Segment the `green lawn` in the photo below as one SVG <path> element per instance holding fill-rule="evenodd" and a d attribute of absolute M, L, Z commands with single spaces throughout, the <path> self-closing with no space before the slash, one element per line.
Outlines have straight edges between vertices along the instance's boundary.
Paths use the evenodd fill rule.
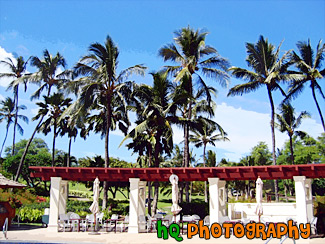
<path fill-rule="evenodd" d="M 160 193 L 159 194 L 158 209 L 162 210 L 168 213 L 170 213 L 171 204 L 171 194 L 169 195 L 164 195 Z M 84 184 L 76 182 L 69 182 L 69 191 L 80 192 L 88 195 L 89 200 L 93 200 L 91 198 L 92 194 L 92 190 L 86 188 Z M 121 192 L 117 192 L 115 200 L 126 200 L 125 196 L 128 196 L 128 193 L 126 189 L 121 190 L 126 195 L 124 196 Z M 202 195 L 193 194 L 191 198 L 193 199 L 191 200 L 204 200 L 204 196 Z M 109 191 L 109 198 L 112 198 L 112 195 Z M 103 198 L 103 194 L 102 191 L 100 197 Z"/>

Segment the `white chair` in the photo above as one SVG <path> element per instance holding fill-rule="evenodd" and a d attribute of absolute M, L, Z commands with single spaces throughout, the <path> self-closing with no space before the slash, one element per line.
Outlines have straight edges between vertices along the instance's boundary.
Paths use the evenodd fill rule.
<path fill-rule="evenodd" d="M 151 230 L 155 229 L 156 225 L 155 227 L 155 221 L 152 221 L 155 219 L 153 218 L 148 214 L 147 215 L 147 231 L 153 231 Z"/>
<path fill-rule="evenodd" d="M 315 231 L 315 234 L 317 234 L 317 217 L 313 217 L 311 221 L 310 220 L 311 229 Z"/>
<path fill-rule="evenodd" d="M 95 217 L 94 219 L 94 214 L 88 214 L 86 217 L 85 224 L 86 228 L 85 229 L 87 230 L 92 227 L 94 227 Z"/>
<path fill-rule="evenodd" d="M 148 232 L 149 230 L 149 226 L 147 224 L 146 217 L 143 215 L 139 215 L 138 218 L 138 222 L 139 230 L 141 231 L 146 230 Z"/>
<path fill-rule="evenodd" d="M 159 213 L 158 213 L 154 215 L 154 218 L 157 219 L 162 219 L 163 217 L 163 215 Z"/>
<path fill-rule="evenodd" d="M 208 214 L 207 217 L 206 215 L 204 219 L 203 222 L 204 220 L 204 225 L 208 225 L 209 227 L 210 223 L 210 217 Z"/>
<path fill-rule="evenodd" d="M 174 217 L 173 220 L 175 220 L 175 223 L 180 223 L 181 217 L 180 214 L 176 215 L 176 221 Z"/>
<path fill-rule="evenodd" d="M 167 226 L 168 227 L 173 221 L 173 216 L 171 215 L 166 215 L 165 217 L 164 215 L 163 221 L 163 225 Z"/>
<path fill-rule="evenodd" d="M 260 217 L 260 221 L 264 224 L 271 222 L 269 218 L 267 217 Z"/>
<path fill-rule="evenodd" d="M 182 220 L 185 221 L 192 221 L 193 219 L 191 215 L 183 215 Z"/>
<path fill-rule="evenodd" d="M 67 227 L 68 228 L 70 232 L 72 227 L 70 221 L 67 214 L 60 214 L 59 217 L 58 224 L 58 228 L 63 230 L 64 233 Z"/>
<path fill-rule="evenodd" d="M 223 224 L 225 222 L 230 222 L 231 221 L 229 217 L 230 216 L 221 216 L 219 220 L 220 220 L 220 224 Z"/>
<path fill-rule="evenodd" d="M 75 213 L 73 212 L 68 212 L 67 215 L 70 220 L 70 216 Z"/>
<path fill-rule="evenodd" d="M 195 214 L 193 215 L 192 216 L 193 222 L 194 220 L 197 224 L 199 222 L 201 218 L 199 217 L 201 216 Z"/>
<path fill-rule="evenodd" d="M 112 214 L 111 218 L 105 222 L 104 226 L 102 227 L 106 228 L 107 232 L 109 227 L 110 229 L 110 231 L 114 228 L 116 227 L 117 229 L 117 224 L 116 222 L 119 218 L 118 214 Z"/>
<path fill-rule="evenodd" d="M 96 221 L 98 224 L 98 226 L 103 226 L 103 222 L 104 212 L 99 212 L 101 213 L 96 214 L 96 217 L 97 221 Z"/>
<path fill-rule="evenodd" d="M 80 216 L 79 215 L 75 213 L 71 213 L 69 218 L 70 220 L 71 225 L 72 227 L 72 231 L 75 231 L 77 228 L 77 231 L 79 231 L 78 227 L 78 223 L 81 228 L 81 223 L 79 223 L 80 219 Z M 82 227 L 84 227 L 83 225 Z"/>
<path fill-rule="evenodd" d="M 248 218 L 241 218 L 240 222 L 245 226 L 252 221 Z"/>
<path fill-rule="evenodd" d="M 124 219 L 119 223 L 121 232 L 127 231 L 126 230 L 127 226 L 128 228 L 129 221 L 129 217 L 127 214 Z"/>

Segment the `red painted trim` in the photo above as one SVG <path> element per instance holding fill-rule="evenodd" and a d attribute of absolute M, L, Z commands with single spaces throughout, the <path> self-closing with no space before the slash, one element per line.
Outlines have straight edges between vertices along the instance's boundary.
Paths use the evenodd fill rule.
<path fill-rule="evenodd" d="M 168 181 L 169 177 L 172 173 L 178 175 L 180 181 L 207 181 L 208 178 L 219 178 L 226 181 L 237 180 L 256 180 L 259 175 L 263 180 L 278 179 L 291 179 L 295 176 L 305 176 L 308 178 L 325 178 L 325 164 L 308 164 L 304 165 L 290 165 L 268 166 L 255 166 L 223 167 L 215 167 L 179 168 L 91 168 L 69 167 L 44 167 L 30 166 L 31 171 L 31 177 L 40 178 L 44 181 L 49 181 L 51 177 L 61 177 L 65 180 L 78 181 L 92 181 L 98 176 L 100 181 L 123 182 L 129 182 L 129 178 L 139 178 L 144 181 Z"/>

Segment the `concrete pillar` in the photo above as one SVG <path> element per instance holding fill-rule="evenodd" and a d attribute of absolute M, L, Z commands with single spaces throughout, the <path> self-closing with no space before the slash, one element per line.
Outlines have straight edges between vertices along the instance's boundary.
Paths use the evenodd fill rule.
<path fill-rule="evenodd" d="M 50 198 L 50 210 L 49 219 L 48 230 L 53 231 L 57 231 L 58 229 L 58 221 L 59 211 L 60 193 L 60 189 L 62 177 L 51 177 L 51 181 Z"/>
<path fill-rule="evenodd" d="M 138 233 L 139 231 L 138 221 L 139 207 L 139 187 L 140 179 L 136 178 L 129 178 L 130 186 L 130 194 L 129 199 L 130 197 L 129 212 L 129 220 L 128 233 Z"/>
<path fill-rule="evenodd" d="M 306 182 L 306 177 L 304 176 L 294 176 L 293 178 L 295 182 L 295 186 L 296 204 L 297 213 L 296 217 L 298 224 L 302 223 L 306 223 L 308 222 L 307 213 L 307 207 L 306 188 L 305 186 Z"/>
<path fill-rule="evenodd" d="M 67 197 L 68 195 L 67 190 L 68 192 L 68 181 L 61 180 L 60 189 L 59 207 L 59 214 L 65 214 L 66 212 Z"/>
<path fill-rule="evenodd" d="M 146 214 L 146 208 L 145 204 L 146 198 L 146 182 L 144 181 L 140 181 L 139 184 L 139 201 L 138 216 L 143 215 L 145 216 Z"/>
<path fill-rule="evenodd" d="M 306 196 L 307 212 L 307 219 L 309 223 L 312 219 L 314 215 L 313 214 L 313 206 L 312 189 L 312 180 L 310 179 L 306 179 L 305 182 L 306 192 Z"/>
<path fill-rule="evenodd" d="M 225 181 L 223 181 L 218 178 L 208 178 L 209 186 L 209 192 L 210 198 L 209 205 L 210 225 L 214 223 L 220 222 L 221 218 L 221 217 L 226 216 L 226 196 Z"/>

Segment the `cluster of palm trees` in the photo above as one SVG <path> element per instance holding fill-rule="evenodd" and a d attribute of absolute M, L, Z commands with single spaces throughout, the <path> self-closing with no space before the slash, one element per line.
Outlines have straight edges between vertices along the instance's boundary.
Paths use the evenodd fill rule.
<path fill-rule="evenodd" d="M 78 131 L 83 138 L 87 137 L 91 131 L 98 133 L 105 139 L 105 167 L 110 167 L 109 156 L 109 139 L 110 131 L 120 129 L 125 135 L 124 141 L 131 139 L 127 147 L 137 153 L 142 166 L 159 167 L 164 154 L 170 155 L 173 149 L 173 137 L 172 124 L 182 128 L 184 135 L 184 147 L 181 167 L 190 167 L 190 142 L 198 147 L 203 146 L 204 165 L 206 161 L 206 146 L 221 140 L 229 140 L 223 128 L 213 120 L 215 104 L 213 100 L 217 90 L 206 82 L 206 78 L 215 81 L 223 88 L 228 87 L 231 75 L 249 82 L 235 86 L 229 90 L 228 96 L 240 95 L 254 91 L 263 86 L 267 87 L 267 92 L 271 107 L 271 120 L 273 155 L 273 164 L 276 164 L 275 147 L 275 108 L 272 93 L 279 89 L 284 96 L 284 104 L 289 105 L 289 100 L 296 97 L 309 81 L 313 96 L 325 131 L 323 116 L 316 98 L 315 89 L 325 98 L 318 81 L 325 75 L 325 69 L 321 70 L 321 62 L 324 58 L 325 46 L 319 41 L 315 55 L 309 41 L 297 43 L 299 54 L 290 50 L 280 57 L 280 46 L 276 48 L 261 36 L 256 44 L 247 43 L 247 62 L 250 69 L 231 67 L 229 62 L 218 54 L 217 49 L 205 44 L 207 32 L 186 27 L 175 32 L 174 42 L 163 46 L 158 52 L 164 61 L 172 63 L 157 72 L 152 72 L 153 85 L 140 85 L 129 80 L 136 75 L 144 75 L 147 68 L 142 65 L 134 65 L 118 73 L 119 50 L 109 35 L 104 44 L 94 43 L 89 46 L 88 51 L 71 70 L 66 69 L 66 61 L 58 52 L 54 57 L 45 49 L 42 59 L 32 57 L 26 61 L 20 56 L 16 63 L 10 59 L 0 62 L 10 67 L 11 73 L 1 73 L 0 77 L 13 77 L 13 81 L 8 88 L 13 88 L 15 97 L 7 116 L 3 104 L 0 120 L 7 120 L 7 134 L 10 123 L 14 123 L 14 134 L 16 129 L 18 118 L 22 118 L 17 111 L 24 108 L 18 105 L 18 88 L 21 83 L 26 87 L 29 82 L 40 85 L 31 98 L 39 98 L 45 90 L 44 102 L 38 102 L 39 112 L 33 119 L 38 121 L 22 156 L 15 179 L 18 179 L 30 144 L 37 132 L 49 133 L 53 128 L 52 166 L 54 163 L 55 137 L 67 134 L 70 140 L 69 147 L 70 152 L 72 138 L 76 138 Z M 135 128 L 129 131 L 130 123 L 128 111 L 136 113 Z M 293 126 L 284 117 L 280 126 L 284 130 L 290 127 L 293 131 L 300 122 Z M 26 62 L 37 68 L 37 72 L 30 74 L 26 73 Z M 107 206 L 107 194 L 108 184 L 104 183 L 103 208 Z M 154 211 L 158 197 L 158 184 L 155 184 Z M 189 184 L 185 184 L 186 201 L 189 201 Z M 288 90 L 281 89 L 280 82 L 287 82 Z M 74 102 L 68 96 L 73 93 L 77 96 Z M 58 92 L 52 93 L 52 86 Z"/>

